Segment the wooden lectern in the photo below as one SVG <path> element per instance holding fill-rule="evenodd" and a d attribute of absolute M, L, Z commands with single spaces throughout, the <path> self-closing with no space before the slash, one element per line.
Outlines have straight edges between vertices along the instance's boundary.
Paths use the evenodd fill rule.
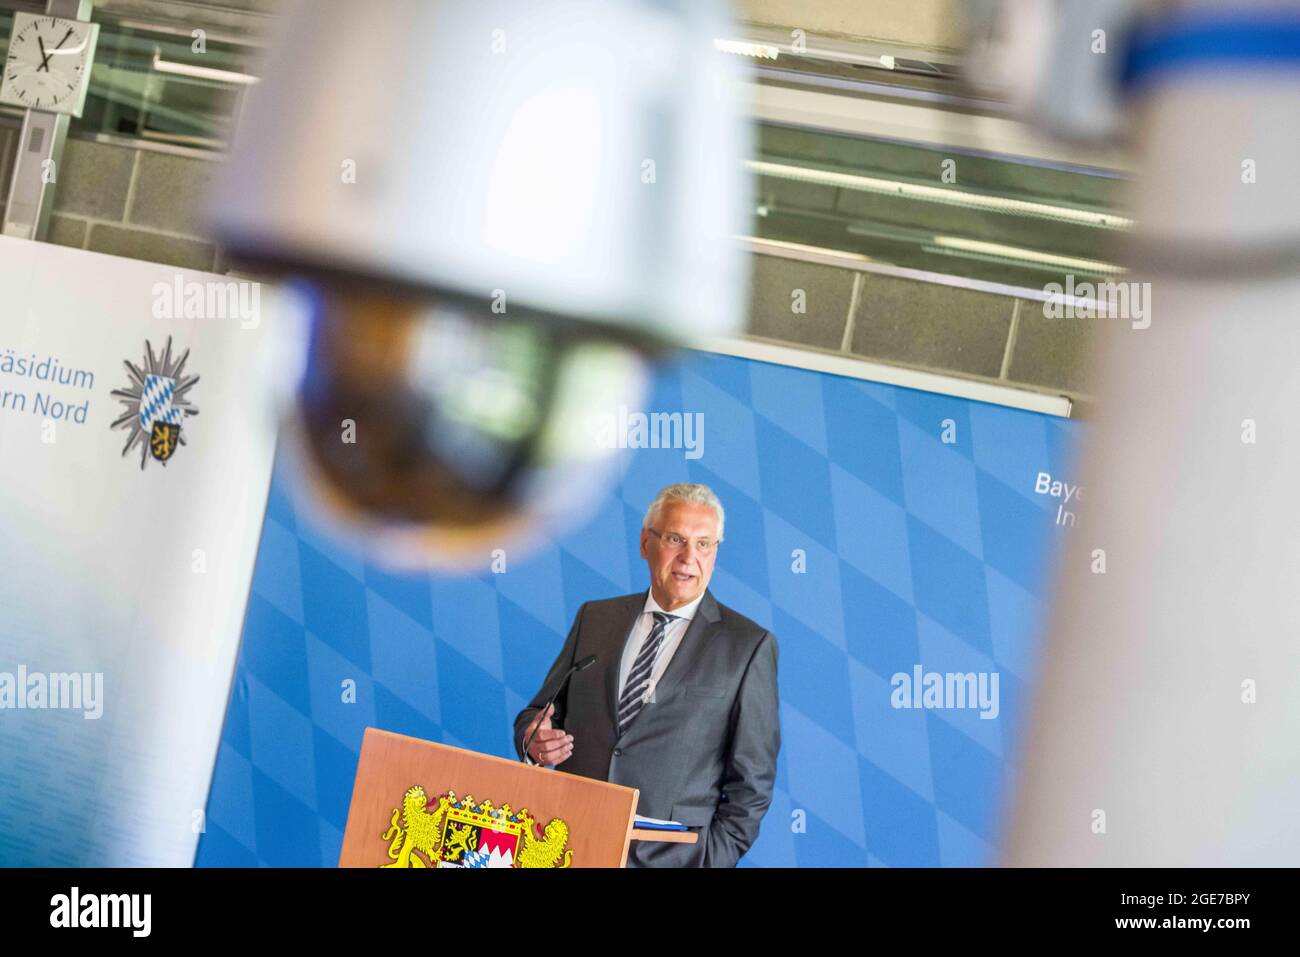
<path fill-rule="evenodd" d="M 635 789 L 375 729 L 366 728 L 339 863 L 339 867 L 624 867 L 631 839 L 695 843 L 697 835 L 691 832 L 638 830 L 633 825 L 639 791 Z"/>

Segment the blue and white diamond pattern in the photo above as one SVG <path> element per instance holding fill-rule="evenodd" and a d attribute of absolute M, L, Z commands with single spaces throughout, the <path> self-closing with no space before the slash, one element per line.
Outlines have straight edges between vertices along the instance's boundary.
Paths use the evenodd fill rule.
<path fill-rule="evenodd" d="M 1078 425 L 1040 415 L 736 358 L 694 354 L 660 374 L 649 410 L 704 412 L 705 456 L 688 461 L 679 449 L 635 451 L 624 478 L 577 530 L 501 573 L 459 579 L 380 572 L 316 529 L 291 500 L 284 468 L 274 478 L 241 650 L 197 861 L 201 865 L 334 866 L 338 859 L 363 729 L 368 725 L 512 758 L 512 718 L 534 692 L 583 601 L 643 589 L 647 579 L 637 549 L 641 515 L 656 490 L 671 481 L 706 481 L 727 508 L 726 534 L 711 587 L 718 600 L 772 628 L 780 643 L 781 751 L 773 802 L 743 866 L 967 866 L 990 862 L 1034 677 L 1052 546 L 1071 531 L 1055 528 L 1052 508 L 1032 492 L 1038 469 L 1069 478 Z M 1002 713 L 990 722 L 971 712 L 895 710 L 889 700 L 891 675 L 919 664 L 932 671 L 998 670 Z M 957 425 L 954 445 L 940 441 L 947 418 Z M 806 571 L 794 572 L 797 549 Z"/>
<path fill-rule="evenodd" d="M 172 397 L 177 383 L 173 378 L 147 373 L 140 401 L 138 418 L 141 429 L 147 434 L 151 433 L 154 422 L 159 421 L 172 424 L 180 423 L 182 413 L 172 406 Z"/>

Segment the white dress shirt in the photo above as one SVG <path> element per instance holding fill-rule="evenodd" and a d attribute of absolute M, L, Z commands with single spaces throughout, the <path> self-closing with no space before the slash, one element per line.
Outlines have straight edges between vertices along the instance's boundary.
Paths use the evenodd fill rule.
<path fill-rule="evenodd" d="M 675 616 L 665 627 L 665 633 L 643 697 L 644 702 L 653 702 L 656 687 L 685 635 L 703 597 L 703 593 L 692 602 L 671 612 L 665 612 L 654 599 L 652 591 L 647 590 L 647 597 L 643 610 L 635 619 L 625 643 L 619 671 L 618 692 L 614 701 L 621 700 L 623 689 L 632 667 L 644 644 L 654 627 L 653 612 L 662 612 Z M 530 755 L 524 755 L 525 763 L 535 764 Z"/>
<path fill-rule="evenodd" d="M 653 612 L 663 612 L 677 617 L 668 622 L 658 655 L 653 666 L 643 699 L 646 703 L 655 701 L 655 689 L 686 632 L 702 599 L 702 594 L 694 601 L 671 612 L 665 612 L 654 599 L 652 592 L 648 591 L 643 612 L 637 616 L 625 644 L 619 672 L 618 693 L 615 700 L 620 703 L 627 678 L 644 644 L 655 626 Z"/>

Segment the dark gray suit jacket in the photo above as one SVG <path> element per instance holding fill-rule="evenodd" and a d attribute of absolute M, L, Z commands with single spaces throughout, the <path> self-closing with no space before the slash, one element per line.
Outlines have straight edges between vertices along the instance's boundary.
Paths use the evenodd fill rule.
<path fill-rule="evenodd" d="M 575 661 L 594 653 L 597 662 L 574 676 L 557 700 L 553 725 L 574 735 L 574 752 L 557 770 L 639 788 L 639 815 L 679 821 L 700 833 L 697 845 L 632 841 L 628 866 L 734 866 L 758 836 L 760 822 L 771 801 L 779 745 L 776 638 L 761 626 L 720 604 L 707 591 L 655 690 L 655 700 L 646 704 L 620 738 L 614 721 L 621 657 L 636 616 L 644 610 L 647 592 L 584 603 L 539 692 L 515 720 L 515 747 L 521 758 L 525 728 Z"/>

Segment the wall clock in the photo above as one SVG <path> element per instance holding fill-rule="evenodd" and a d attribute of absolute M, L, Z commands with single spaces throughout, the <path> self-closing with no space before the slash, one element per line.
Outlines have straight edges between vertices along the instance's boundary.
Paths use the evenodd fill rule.
<path fill-rule="evenodd" d="M 83 110 L 99 25 L 82 21 L 19 12 L 15 13 L 7 56 L 0 79 L 0 103 L 79 117 Z"/>

